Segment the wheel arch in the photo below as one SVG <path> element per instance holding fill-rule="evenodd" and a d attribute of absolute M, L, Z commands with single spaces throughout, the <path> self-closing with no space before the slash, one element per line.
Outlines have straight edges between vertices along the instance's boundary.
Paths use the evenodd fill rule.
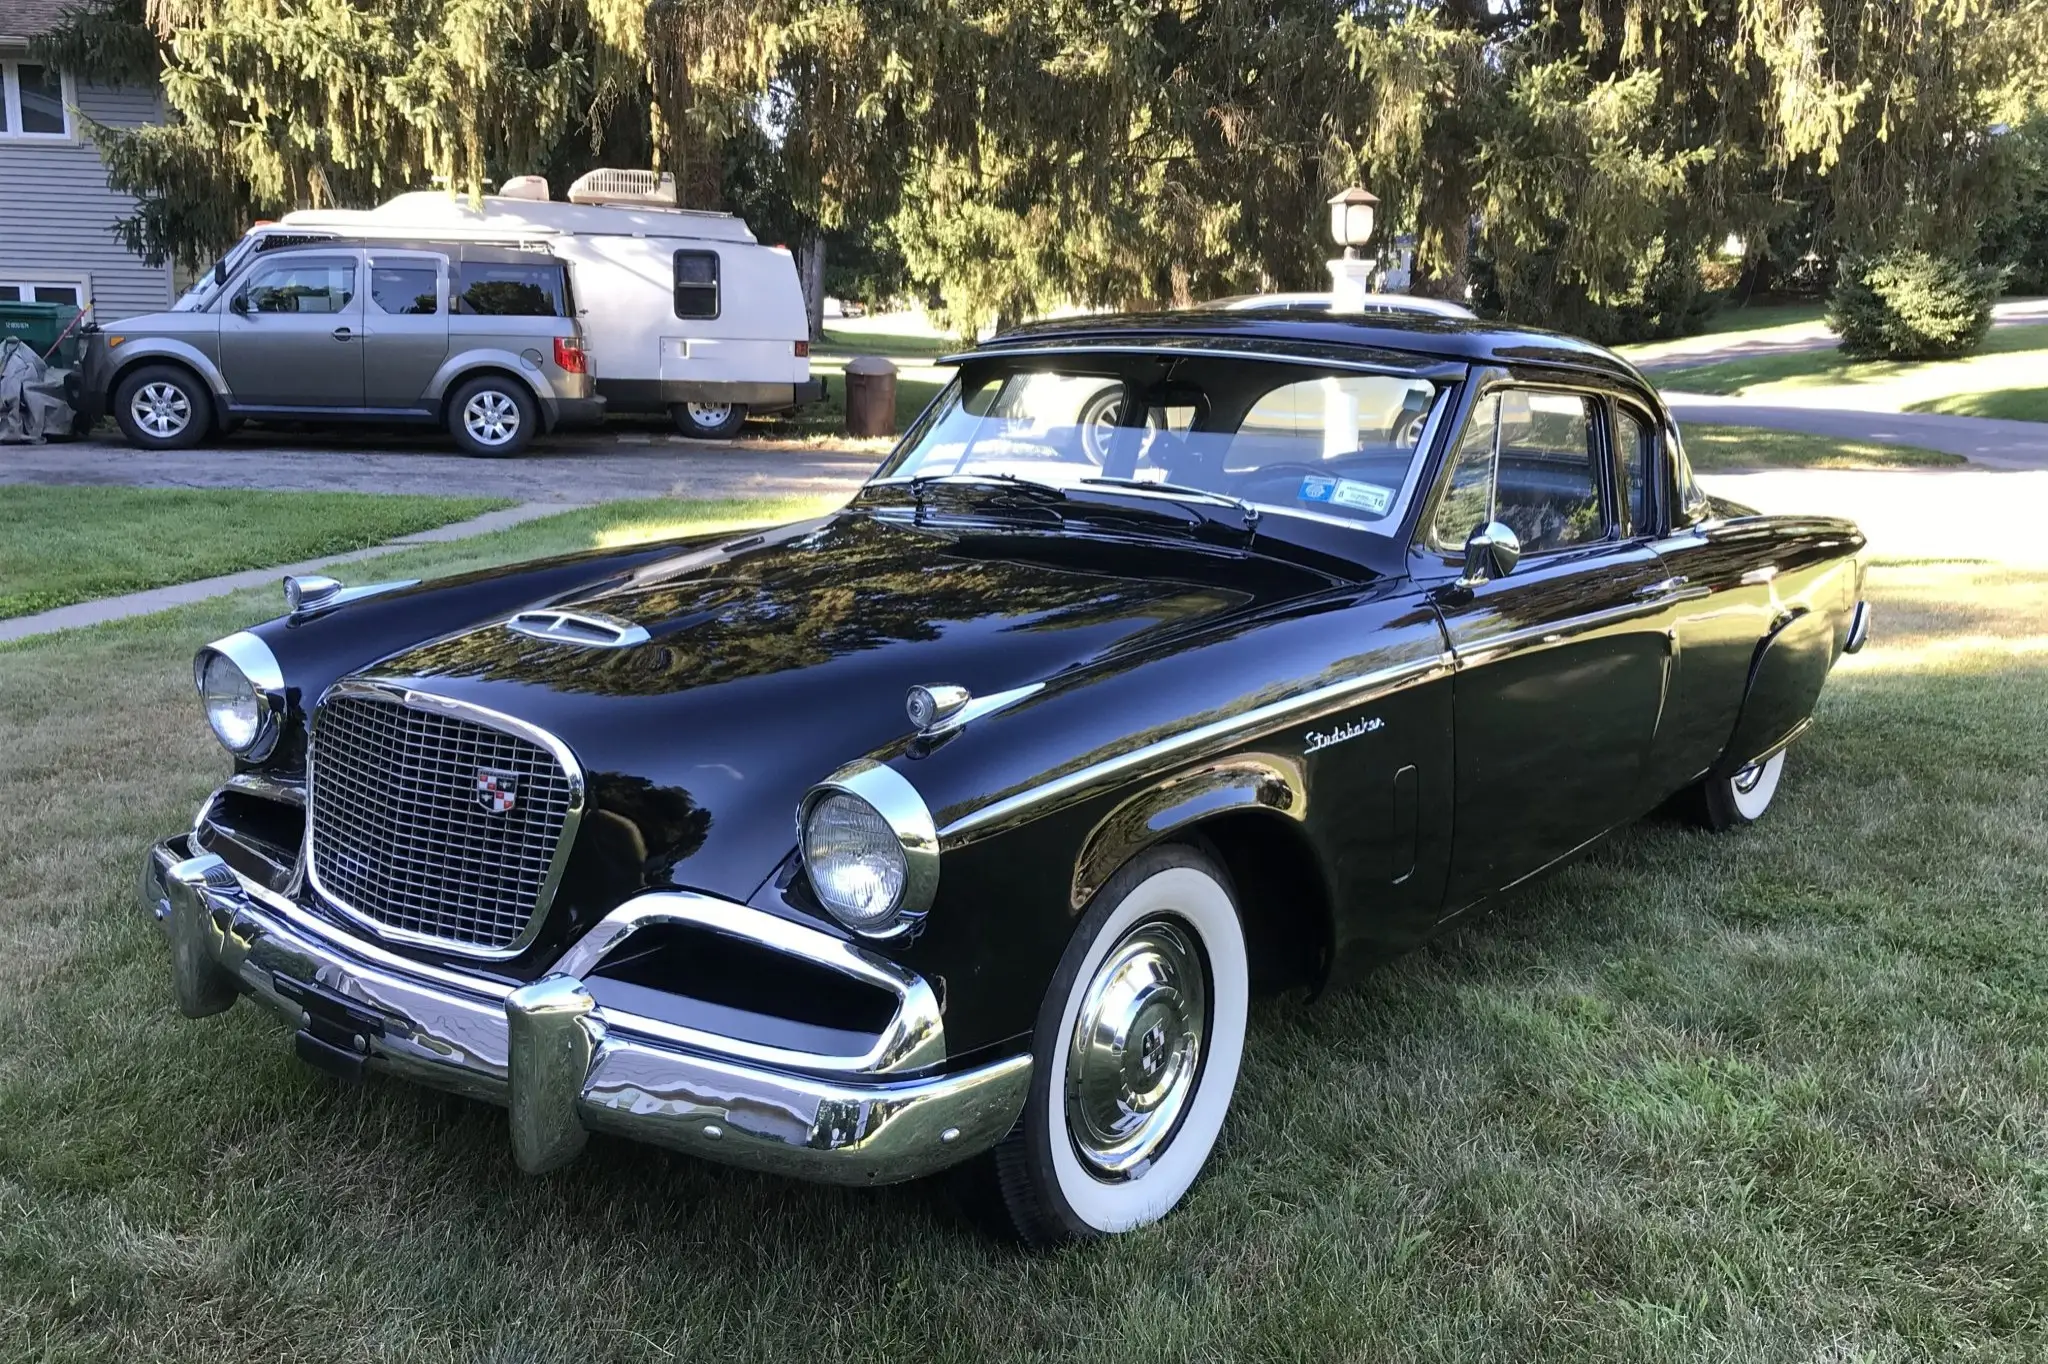
<path fill-rule="evenodd" d="M 1169 842 L 1190 842 L 1214 854 L 1230 878 L 1244 923 L 1255 988 L 1267 992 L 1302 984 L 1318 990 L 1329 976 L 1334 944 L 1334 899 L 1323 864 L 1301 822 L 1308 806 L 1299 761 L 1269 754 L 1245 754 L 1216 761 L 1149 787 L 1127 798 L 1092 828 L 1075 860 L 1069 906 L 1077 914 L 1117 870 L 1148 848 Z"/>
<path fill-rule="evenodd" d="M 126 345 L 108 370 L 104 393 L 109 412 L 121 386 L 136 370 L 154 364 L 170 365 L 188 370 L 203 385 L 214 402 L 217 422 L 220 410 L 231 397 L 224 378 L 217 367 L 198 349 L 185 343 L 153 339 L 138 343 L 128 343 L 136 350 L 130 351 Z"/>
<path fill-rule="evenodd" d="M 517 356 L 506 351 L 468 352 L 447 361 L 427 387 L 426 396 L 432 400 L 436 423 L 445 426 L 449 417 L 449 404 L 454 393 L 464 385 L 478 378 L 494 377 L 517 384 L 534 400 L 544 431 L 553 429 L 556 415 L 553 395 L 540 377 L 529 372 Z"/>

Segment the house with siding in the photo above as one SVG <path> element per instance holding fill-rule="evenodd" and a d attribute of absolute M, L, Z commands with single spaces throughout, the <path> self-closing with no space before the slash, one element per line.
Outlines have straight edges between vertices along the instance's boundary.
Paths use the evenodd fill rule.
<path fill-rule="evenodd" d="M 136 126 L 160 120 L 160 100 L 156 90 L 98 86 L 29 59 L 29 42 L 54 27 L 70 0 L 0 0 L 0 301 L 94 302 L 96 319 L 103 321 L 167 307 L 174 297 L 171 266 L 150 266 L 126 250 L 111 230 L 113 222 L 133 211 L 134 200 L 109 189 L 103 164 L 86 129 L 85 119 L 111 126 Z"/>

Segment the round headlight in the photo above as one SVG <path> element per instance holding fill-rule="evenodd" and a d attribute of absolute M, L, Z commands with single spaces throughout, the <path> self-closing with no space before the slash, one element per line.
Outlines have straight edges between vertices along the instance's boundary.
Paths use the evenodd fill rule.
<path fill-rule="evenodd" d="M 223 654 L 211 652 L 203 663 L 200 679 L 200 693 L 207 718 L 220 742 L 232 752 L 243 755 L 255 748 L 264 736 L 268 714 L 266 704 L 251 681 L 235 663 Z"/>
<path fill-rule="evenodd" d="M 901 840 L 887 819 L 868 801 L 842 791 L 827 791 L 811 805 L 802 830 L 802 853 L 815 893 L 835 916 L 855 931 L 872 931 L 889 923 L 900 907 L 909 877 L 908 859 Z"/>

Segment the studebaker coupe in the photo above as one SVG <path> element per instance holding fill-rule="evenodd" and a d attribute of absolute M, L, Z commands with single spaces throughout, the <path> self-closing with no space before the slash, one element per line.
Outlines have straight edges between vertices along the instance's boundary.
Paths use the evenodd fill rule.
<path fill-rule="evenodd" d="M 1608 351 L 1565 337 L 1450 319 L 1212 312 L 1041 324 L 952 358 L 958 375 L 843 511 L 779 529 L 599 550 L 421 585 L 288 581 L 289 615 L 202 648 L 195 678 L 234 771 L 184 832 L 149 853 L 141 899 L 168 927 L 179 1006 L 199 1017 L 247 996 L 285 1018 L 304 1059 L 348 1077 L 373 1068 L 506 1105 L 517 1162 L 546 1171 L 602 1130 L 737 1165 L 850 1184 L 902 1180 L 971 1161 L 1012 1233 L 1044 1244 L 1138 1227 L 1174 1208 L 1206 1162 L 1232 1103 L 1253 989 L 1327 985 L 1405 948 L 1675 796 L 1718 830 L 1762 816 L 1833 663 L 1867 635 L 1858 528 L 1827 517 L 1760 516 L 1702 493 L 1655 390 Z"/>

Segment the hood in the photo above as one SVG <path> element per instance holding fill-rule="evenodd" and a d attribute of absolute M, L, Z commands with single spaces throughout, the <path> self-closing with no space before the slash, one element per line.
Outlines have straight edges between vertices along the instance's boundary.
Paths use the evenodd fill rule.
<path fill-rule="evenodd" d="M 562 738 L 585 767 L 591 802 L 573 866 L 602 875 L 589 894 L 612 904 L 639 889 L 672 885 L 747 899 L 794 847 L 793 811 L 804 790 L 839 766 L 908 737 L 904 695 L 913 683 L 962 685 L 979 696 L 1122 662 L 1236 616 L 1328 586 L 1325 576 L 1281 561 L 1167 538 L 1106 537 L 988 526 L 949 529 L 851 511 L 724 545 L 652 560 L 599 585 L 532 605 L 579 609 L 644 629 L 644 642 L 600 648 L 536 638 L 507 629 L 503 615 L 389 657 L 361 671 L 522 718 Z M 582 845 L 588 836 L 609 842 L 602 856 Z"/>

